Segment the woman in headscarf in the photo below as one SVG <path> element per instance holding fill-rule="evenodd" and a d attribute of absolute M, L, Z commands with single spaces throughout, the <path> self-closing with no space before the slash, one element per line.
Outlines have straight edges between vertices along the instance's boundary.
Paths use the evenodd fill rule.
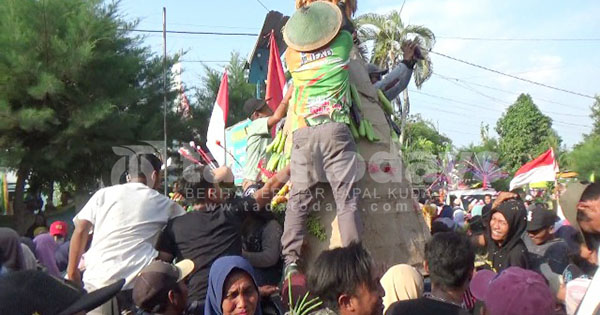
<path fill-rule="evenodd" d="M 23 268 L 24 262 L 21 244 L 19 236 L 15 230 L 8 228 L 0 228 L 0 274 L 16 271 L 22 270 Z"/>
<path fill-rule="evenodd" d="M 40 263 L 46 268 L 48 273 L 53 276 L 60 277 L 61 275 L 56 262 L 55 255 L 58 245 L 55 241 L 53 236 L 48 233 L 44 233 L 39 235 L 35 237 L 33 241 L 36 247 L 36 255 Z"/>
<path fill-rule="evenodd" d="M 528 268 L 528 256 L 526 247 L 521 237 L 526 230 L 527 222 L 527 211 L 522 201 L 517 199 L 502 200 L 501 203 L 496 202 L 490 213 L 489 223 L 486 227 L 486 231 L 477 241 L 478 244 L 486 247 L 488 254 L 486 264 L 488 268 L 496 272 L 499 272 L 511 266 L 517 266 L 526 269 Z"/>
<path fill-rule="evenodd" d="M 391 267 L 383 276 L 380 281 L 386 295 L 383 298 L 384 309 L 383 313 L 385 314 L 389 306 L 395 302 L 404 300 L 415 299 L 422 297 L 424 289 L 423 276 L 412 266 L 405 264 L 399 264 Z"/>
<path fill-rule="evenodd" d="M 258 315 L 262 315 L 260 304 L 259 290 L 254 275 L 254 269 L 247 260 L 240 256 L 226 256 L 218 259 L 214 262 L 210 270 L 209 277 L 209 282 L 205 304 L 204 315 L 229 315 L 233 314 Z"/>

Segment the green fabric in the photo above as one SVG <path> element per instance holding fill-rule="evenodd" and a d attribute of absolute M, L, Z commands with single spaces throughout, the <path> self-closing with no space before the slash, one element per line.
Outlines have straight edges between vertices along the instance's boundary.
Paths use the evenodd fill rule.
<path fill-rule="evenodd" d="M 348 64 L 353 43 L 352 35 L 346 31 L 341 31 L 329 46 L 315 52 L 309 53 L 298 52 L 292 49 L 288 49 L 285 56 L 287 66 L 292 76 L 295 90 L 290 105 L 296 121 L 292 125 L 292 131 L 305 126 L 314 126 L 333 121 L 350 124 L 349 111 L 351 102 Z"/>
<path fill-rule="evenodd" d="M 246 130 L 247 134 L 246 161 L 244 168 L 244 178 L 248 180 L 257 181 L 260 172 L 258 168 L 259 161 L 265 157 L 266 152 L 266 148 L 271 140 L 270 132 L 268 126 L 268 117 L 263 117 L 252 121 Z"/>

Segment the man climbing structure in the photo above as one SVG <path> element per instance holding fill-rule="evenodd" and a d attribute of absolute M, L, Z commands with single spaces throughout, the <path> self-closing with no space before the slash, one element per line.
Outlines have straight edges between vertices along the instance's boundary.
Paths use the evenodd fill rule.
<path fill-rule="evenodd" d="M 294 83 L 294 90 L 290 105 L 292 141 L 291 170 L 291 192 L 286 212 L 282 241 L 283 253 L 286 264 L 285 274 L 295 270 L 301 255 L 301 250 L 306 232 L 306 222 L 309 211 L 318 211 L 316 200 L 316 188 L 319 183 L 328 182 L 336 203 L 338 223 L 343 246 L 347 246 L 352 242 L 360 239 L 362 225 L 357 208 L 358 198 L 353 189 L 357 176 L 357 168 L 356 143 L 349 128 L 351 97 L 348 67 L 353 41 L 351 33 L 345 30 L 341 30 L 343 17 L 340 9 L 331 3 L 322 1 L 317 1 L 297 10 L 287 23 L 283 31 L 284 40 L 288 46 L 285 59 Z"/>

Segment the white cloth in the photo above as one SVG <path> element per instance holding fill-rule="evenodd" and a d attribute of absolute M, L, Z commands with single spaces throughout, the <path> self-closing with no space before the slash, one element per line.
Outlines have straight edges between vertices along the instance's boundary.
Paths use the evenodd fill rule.
<path fill-rule="evenodd" d="M 595 315 L 600 313 L 600 269 L 598 269 L 595 274 L 589 286 L 578 310 L 576 315 Z M 598 255 L 600 259 L 600 247 Z"/>
<path fill-rule="evenodd" d="M 83 282 L 87 288 L 100 288 L 110 284 L 117 280 L 123 278 L 127 280 L 123 289 L 131 289 L 133 285 L 132 281 L 137 274 L 156 257 L 158 253 L 152 245 L 155 237 L 171 218 L 184 214 L 185 212 L 181 207 L 155 190 L 141 183 L 128 183 L 102 189 L 96 192 L 73 220 L 88 220 L 93 226 L 93 238 L 90 248 L 85 255 L 85 262 L 86 270 L 83 276 Z"/>

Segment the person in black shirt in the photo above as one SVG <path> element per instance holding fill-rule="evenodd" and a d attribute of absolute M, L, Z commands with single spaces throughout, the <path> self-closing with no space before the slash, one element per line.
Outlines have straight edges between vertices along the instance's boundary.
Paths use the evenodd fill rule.
<path fill-rule="evenodd" d="M 385 315 L 417 315 L 421 314 L 432 315 L 468 315 L 468 311 L 462 307 L 463 301 L 463 295 L 473 274 L 475 255 L 472 245 L 467 237 L 455 232 L 443 232 L 435 234 L 425 246 L 425 271 L 429 272 L 432 285 L 432 290 L 428 296 L 416 299 L 396 302 L 389 307 Z"/>
<path fill-rule="evenodd" d="M 491 211 L 491 215 L 485 233 L 474 237 L 473 242 L 479 246 L 484 246 L 487 250 L 487 259 L 485 268 L 495 272 L 499 272 L 511 266 L 515 266 L 527 269 L 529 268 L 529 261 L 528 252 L 522 237 L 526 230 L 527 224 L 527 211 L 522 201 L 518 199 L 518 195 L 513 193 L 503 192 L 494 203 Z"/>
<path fill-rule="evenodd" d="M 242 254 L 242 243 L 240 234 L 242 223 L 247 216 L 264 208 L 275 194 L 277 189 L 281 188 L 287 181 L 289 177 L 289 167 L 274 176 L 260 189 L 251 196 L 230 198 L 230 194 L 228 186 L 232 188 L 233 174 L 229 168 L 223 167 L 211 170 L 206 166 L 193 165 L 184 170 L 184 187 L 185 197 L 193 206 L 193 211 L 170 220 L 158 238 L 155 246 L 159 253 L 159 259 L 170 262 L 175 256 L 178 260 L 185 259 L 191 259 L 196 267 L 189 277 L 188 313 L 193 314 L 203 314 L 205 297 L 208 285 L 208 278 L 211 265 L 218 257 Z"/>

